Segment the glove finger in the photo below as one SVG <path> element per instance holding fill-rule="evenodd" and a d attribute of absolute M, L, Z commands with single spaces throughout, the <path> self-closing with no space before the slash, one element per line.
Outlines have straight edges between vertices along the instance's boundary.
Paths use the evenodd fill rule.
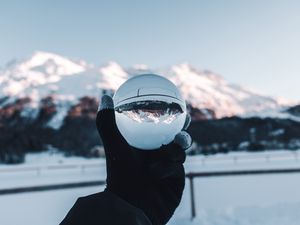
<path fill-rule="evenodd" d="M 192 144 L 192 139 L 190 135 L 185 131 L 182 131 L 180 132 L 176 135 L 174 139 L 174 143 L 178 144 L 183 150 L 185 150 L 189 148 Z"/>
<path fill-rule="evenodd" d="M 116 123 L 115 116 L 113 101 L 111 97 L 105 94 L 102 98 L 98 113 L 97 112 L 96 123 L 97 129 L 100 136 L 102 140 L 105 150 L 106 156 L 122 157 L 126 155 L 129 151 L 129 145 L 121 134 L 117 127 Z"/>
<path fill-rule="evenodd" d="M 105 109 L 114 109 L 114 105 L 113 100 L 109 95 L 103 95 L 101 99 L 101 102 L 99 106 L 98 111 Z"/>
<path fill-rule="evenodd" d="M 107 95 L 105 95 L 101 97 L 101 102 L 98 109 L 96 120 L 96 125 L 98 130 L 101 137 L 104 142 L 112 138 L 109 138 L 109 134 L 110 134 L 115 138 L 119 139 L 118 131 L 117 126 L 115 121 L 115 117 L 114 106 L 113 101 L 111 97 Z"/>
<path fill-rule="evenodd" d="M 120 184 L 126 182 L 135 178 L 140 179 L 136 174 L 139 170 L 139 166 L 134 156 L 131 148 L 125 139 L 120 132 L 116 124 L 114 107 L 112 98 L 110 96 L 104 95 L 101 100 L 98 113 L 97 114 L 96 123 L 98 131 L 103 143 L 106 157 L 107 171 L 107 188 L 116 190 Z"/>

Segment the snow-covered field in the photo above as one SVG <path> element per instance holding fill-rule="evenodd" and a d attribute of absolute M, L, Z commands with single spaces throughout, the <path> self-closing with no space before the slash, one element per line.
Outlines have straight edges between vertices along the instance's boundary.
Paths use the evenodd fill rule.
<path fill-rule="evenodd" d="M 170 220 L 169 225 L 185 225 L 189 224 L 198 225 L 300 225 L 300 196 L 299 192 L 300 182 L 300 173 L 296 174 L 260 175 L 224 177 L 196 178 L 194 182 L 195 186 L 196 208 L 196 219 L 191 220 L 190 196 L 188 179 L 180 207 L 176 211 L 174 217 Z M 15 187 L 31 186 L 45 184 L 56 184 L 83 181 L 100 180 L 105 179 L 105 160 L 99 159 L 65 158 L 61 155 L 52 155 L 45 153 L 34 155 L 28 155 L 24 165 L 12 166 L 0 165 L 0 189 Z M 77 188 L 61 190 L 5 195 L 0 196 L 0 225 L 11 225 L 28 224 L 33 225 L 54 225 L 60 222 L 78 197 L 97 192 L 103 190 L 104 186 L 97 187 Z M 198 156 L 188 158 L 185 164 L 187 172 L 236 170 L 266 168 L 300 168 L 300 157 L 298 161 L 298 152 L 280 151 L 274 151 L 251 154 L 247 153 L 233 153 L 226 155 L 217 155 L 208 157 Z"/>

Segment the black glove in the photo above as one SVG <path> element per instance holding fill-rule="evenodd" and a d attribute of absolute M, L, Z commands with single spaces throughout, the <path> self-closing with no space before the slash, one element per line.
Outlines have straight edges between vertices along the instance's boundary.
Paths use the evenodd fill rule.
<path fill-rule="evenodd" d="M 190 147 L 192 140 L 187 132 L 182 131 L 176 135 L 174 141 L 166 145 L 162 145 L 159 149 L 148 151 L 139 150 L 129 145 L 118 130 L 115 120 L 114 107 L 112 98 L 106 95 L 102 97 L 100 109 L 97 114 L 96 124 L 104 146 L 106 156 L 107 174 L 107 184 L 106 189 L 117 195 L 124 200 L 136 207 L 141 209 L 149 218 L 153 225 L 161 225 L 167 223 L 180 203 L 185 183 L 185 174 L 183 164 L 186 157 L 184 150 Z M 187 117 L 186 123 L 184 129 L 189 125 L 190 117 Z"/>

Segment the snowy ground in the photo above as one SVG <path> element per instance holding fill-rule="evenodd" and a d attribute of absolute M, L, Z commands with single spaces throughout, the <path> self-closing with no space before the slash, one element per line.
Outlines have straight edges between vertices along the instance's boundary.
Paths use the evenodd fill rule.
<path fill-rule="evenodd" d="M 196 219 L 190 220 L 191 211 L 190 206 L 189 183 L 187 182 L 183 198 L 180 206 L 168 225 L 280 225 L 300 225 L 300 196 L 299 192 L 300 182 L 300 173 L 298 174 L 265 175 L 245 176 L 199 178 L 195 179 L 196 199 Z M 66 183 L 76 181 L 98 180 L 105 178 L 105 164 L 104 160 L 95 159 L 91 160 L 76 158 L 70 158 L 66 159 L 60 155 L 51 156 L 46 153 L 36 155 L 28 155 L 26 165 L 14 166 L 0 165 L 0 189 L 13 187 L 30 186 L 43 184 Z M 0 196 L 0 211 L 1 225 L 17 225 L 21 224 L 40 225 L 56 225 L 60 222 L 78 197 L 97 192 L 103 190 L 104 186 L 97 187 L 79 188 L 62 190 L 17 194 Z M 236 153 L 206 157 L 197 156 L 188 158 L 185 164 L 186 171 L 216 171 L 267 168 L 300 168 L 300 157 L 298 161 L 298 152 L 276 151 L 251 154 L 247 153 Z"/>

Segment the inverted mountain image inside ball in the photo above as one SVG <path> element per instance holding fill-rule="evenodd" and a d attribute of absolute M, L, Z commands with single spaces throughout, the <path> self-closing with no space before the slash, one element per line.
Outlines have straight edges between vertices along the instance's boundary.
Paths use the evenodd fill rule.
<path fill-rule="evenodd" d="M 174 138 L 176 134 L 182 130 L 186 116 L 186 104 L 177 87 L 170 81 L 166 78 L 155 74 L 145 74 L 132 77 L 120 86 L 113 96 L 117 126 L 120 132 L 126 140 L 128 144 L 136 148 L 144 150 L 153 150 L 161 147 L 161 145 L 170 143 Z"/>

